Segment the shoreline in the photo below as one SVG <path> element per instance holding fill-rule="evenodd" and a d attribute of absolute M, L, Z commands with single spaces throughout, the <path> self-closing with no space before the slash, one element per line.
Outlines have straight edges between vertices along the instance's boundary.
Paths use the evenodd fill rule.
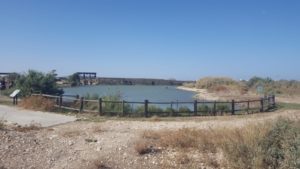
<path fill-rule="evenodd" d="M 195 92 L 194 98 L 196 99 L 203 100 L 214 100 L 212 101 L 220 100 L 220 97 L 213 94 L 214 93 L 209 93 L 206 89 L 202 89 L 192 88 L 181 86 L 177 86 L 176 88 L 180 90 L 190 91 Z"/>

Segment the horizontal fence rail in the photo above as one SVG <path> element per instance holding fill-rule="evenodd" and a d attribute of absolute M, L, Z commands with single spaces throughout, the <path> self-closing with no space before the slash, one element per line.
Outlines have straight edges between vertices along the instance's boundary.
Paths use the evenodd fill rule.
<path fill-rule="evenodd" d="M 159 116 L 206 116 L 229 115 L 249 114 L 263 112 L 267 112 L 271 110 L 276 108 L 275 96 L 273 95 L 264 97 L 260 99 L 237 101 L 234 100 L 230 101 L 201 101 L 195 100 L 191 102 L 182 102 L 178 101 L 164 102 L 152 102 L 148 100 L 144 100 L 143 102 L 133 101 L 118 100 L 114 101 L 110 100 L 104 100 L 100 97 L 98 100 L 86 99 L 77 95 L 63 95 L 57 96 L 42 94 L 32 94 L 32 96 L 39 96 L 44 97 L 51 100 L 55 103 L 55 107 L 69 110 L 73 111 L 84 112 L 92 112 L 97 113 L 100 115 L 122 116 L 137 117 L 141 116 L 148 117 L 156 115 Z"/>

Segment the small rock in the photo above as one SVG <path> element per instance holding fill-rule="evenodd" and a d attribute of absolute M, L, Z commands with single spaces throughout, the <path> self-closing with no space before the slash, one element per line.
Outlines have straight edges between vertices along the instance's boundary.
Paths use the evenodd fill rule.
<path fill-rule="evenodd" d="M 73 141 L 69 141 L 68 144 L 70 146 L 74 145 L 74 142 Z"/>
<path fill-rule="evenodd" d="M 102 150 L 102 147 L 97 147 L 96 151 L 98 152 Z"/>

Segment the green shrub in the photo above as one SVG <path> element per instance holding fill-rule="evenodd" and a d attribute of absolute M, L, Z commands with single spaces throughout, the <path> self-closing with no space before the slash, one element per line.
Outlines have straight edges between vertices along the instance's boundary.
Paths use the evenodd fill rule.
<path fill-rule="evenodd" d="M 98 100 L 99 98 L 99 94 L 95 93 L 91 95 L 92 94 L 88 93 L 83 97 L 87 100 Z"/>
<path fill-rule="evenodd" d="M 212 112 L 212 108 L 207 105 L 204 104 L 197 107 L 198 112 L 199 112 L 204 115 L 207 115 L 211 113 Z"/>
<path fill-rule="evenodd" d="M 136 107 L 133 109 L 134 114 L 135 113 L 139 113 L 138 114 L 146 112 L 145 111 L 145 107 L 141 105 Z"/>
<path fill-rule="evenodd" d="M 155 113 L 159 113 L 163 112 L 163 109 L 159 107 L 153 105 L 149 105 L 151 106 L 148 106 L 148 112 Z"/>
<path fill-rule="evenodd" d="M 80 84 L 80 77 L 78 73 L 76 73 L 72 74 L 72 75 L 68 77 L 68 81 L 72 87 L 77 86 L 81 85 Z"/>
<path fill-rule="evenodd" d="M 145 143 L 143 147 L 147 147 L 151 146 L 154 150 L 157 147 L 162 147 L 162 150 L 168 149 L 182 151 L 189 153 L 194 153 L 197 149 L 204 154 L 211 154 L 216 157 L 218 152 L 221 151 L 224 158 L 222 158 L 222 166 L 216 168 L 245 169 L 300 169 L 300 120 L 294 121 L 281 118 L 274 122 L 270 122 L 255 124 L 250 124 L 239 128 L 225 128 L 199 129 L 184 128 L 177 130 L 165 130 L 145 131 L 142 136 L 142 141 Z"/>
<path fill-rule="evenodd" d="M 44 73 L 32 70 L 29 70 L 28 73 L 21 75 L 17 78 L 16 83 L 16 88 L 20 89 L 21 91 L 21 95 L 23 96 L 27 96 L 31 94 L 33 92 L 40 92 L 44 94 L 60 95 L 63 94 L 63 90 L 58 88 L 58 86 L 56 84 L 56 76 L 55 71 L 45 74 Z"/>
<path fill-rule="evenodd" d="M 107 112 L 120 112 L 122 109 L 122 105 L 121 100 L 122 102 L 122 96 L 119 94 L 114 94 L 116 95 L 111 95 L 105 96 L 103 97 L 103 101 L 112 101 L 110 102 L 104 102 L 104 111 Z M 119 102 L 121 103 L 116 103 Z"/>
<path fill-rule="evenodd" d="M 226 112 L 230 112 L 231 110 L 230 106 L 227 104 L 217 104 L 216 109 L 217 112 L 222 112 L 222 113 Z"/>
<path fill-rule="evenodd" d="M 280 118 L 273 123 L 268 125 L 263 126 L 262 124 L 257 126 L 251 126 L 247 128 L 242 129 L 238 129 L 232 132 L 225 136 L 223 141 L 218 143 L 220 145 L 223 152 L 225 156 L 228 161 L 229 168 L 234 168 L 238 169 L 243 168 L 252 168 L 263 169 L 267 168 L 274 169 L 295 169 L 300 168 L 300 128 L 299 121 L 292 121 L 284 118 Z"/>
<path fill-rule="evenodd" d="M 167 107 L 164 111 L 164 112 L 171 113 L 175 112 L 175 109 L 171 108 L 172 107 Z"/>
<path fill-rule="evenodd" d="M 179 108 L 178 111 L 184 113 L 191 113 L 192 112 L 187 106 L 183 106 Z"/>
<path fill-rule="evenodd" d="M 262 152 L 264 158 L 263 159 L 264 166 L 270 168 L 288 168 L 290 169 L 295 168 L 300 168 L 300 127 L 299 123 L 293 122 L 289 120 L 281 118 L 276 122 L 271 130 L 266 135 L 261 142 Z"/>

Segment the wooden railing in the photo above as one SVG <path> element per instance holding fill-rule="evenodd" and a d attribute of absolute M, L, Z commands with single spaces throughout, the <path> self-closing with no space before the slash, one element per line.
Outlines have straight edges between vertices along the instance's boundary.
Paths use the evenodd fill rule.
<path fill-rule="evenodd" d="M 64 95 L 58 96 L 42 94 L 32 94 L 32 96 L 41 96 L 46 98 L 51 99 L 55 102 L 56 107 L 73 111 L 84 112 L 94 112 L 100 115 L 108 115 L 131 116 L 140 116 L 149 117 L 154 115 L 161 116 L 206 116 L 213 115 L 211 116 L 222 115 L 229 115 L 248 114 L 262 112 L 266 112 L 276 108 L 276 103 L 274 95 L 258 99 L 253 100 L 235 101 L 236 100 L 228 101 L 203 101 L 195 100 L 191 102 L 152 102 L 148 100 L 137 102 L 127 101 L 123 100 L 119 101 L 111 101 L 100 98 L 96 100 L 89 100 L 82 97 L 77 96 L 73 95 Z"/>

